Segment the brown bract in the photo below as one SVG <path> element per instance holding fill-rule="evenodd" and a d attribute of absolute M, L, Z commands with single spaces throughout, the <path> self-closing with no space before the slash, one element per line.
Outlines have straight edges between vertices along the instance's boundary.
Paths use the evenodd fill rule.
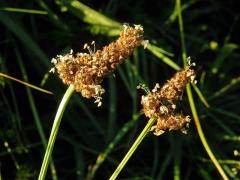
<path fill-rule="evenodd" d="M 58 56 L 51 61 L 54 63 L 60 78 L 62 79 L 63 83 L 68 85 L 73 84 L 75 87 L 76 91 L 81 93 L 83 97 L 89 98 L 94 97 L 99 106 L 101 105 L 101 96 L 105 91 L 100 84 L 101 84 L 104 76 L 116 69 L 117 65 L 121 64 L 121 63 L 133 53 L 134 49 L 140 46 L 143 39 L 143 29 L 140 25 L 136 25 L 132 27 L 124 25 L 124 30 L 120 33 L 120 37 L 115 41 L 106 46 L 101 50 L 97 50 L 96 52 L 82 53 L 73 54 L 72 52 L 63 56 Z"/>
<path fill-rule="evenodd" d="M 157 83 L 153 90 L 146 95 L 147 96 L 142 96 L 142 100 L 141 102 L 143 106 L 143 111 L 148 118 L 157 118 L 157 123 L 152 128 L 155 135 L 160 135 L 167 130 L 179 130 L 184 133 L 186 133 L 186 129 L 189 125 L 190 120 L 189 116 L 185 116 L 179 113 L 175 113 L 176 105 L 177 101 L 181 100 L 182 95 L 183 91 L 188 83 L 193 81 L 195 76 L 195 71 L 188 66 L 188 67 L 178 72 L 160 88 L 161 87 Z"/>

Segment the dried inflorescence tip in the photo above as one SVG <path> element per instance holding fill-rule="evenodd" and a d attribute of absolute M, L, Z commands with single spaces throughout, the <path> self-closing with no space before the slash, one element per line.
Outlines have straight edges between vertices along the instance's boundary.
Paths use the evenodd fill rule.
<path fill-rule="evenodd" d="M 190 68 L 193 65 L 190 65 L 184 69 L 179 71 L 169 80 L 161 87 L 157 83 L 153 90 L 146 95 L 142 97 L 141 103 L 143 106 L 143 111 L 148 118 L 157 118 L 157 123 L 152 128 L 152 132 L 153 130 L 155 135 L 160 135 L 167 130 L 179 130 L 184 133 L 187 133 L 186 128 L 188 128 L 190 120 L 189 116 L 185 116 L 179 113 L 175 113 L 176 106 L 176 102 L 181 99 L 183 91 L 186 86 L 188 82 L 194 82 L 195 74 L 194 70 Z"/>
<path fill-rule="evenodd" d="M 75 87 L 76 91 L 81 93 L 83 97 L 89 98 L 94 97 L 99 107 L 101 104 L 101 96 L 105 91 L 100 84 L 101 84 L 104 76 L 110 72 L 114 71 L 119 64 L 120 64 L 133 53 L 134 49 L 140 46 L 143 39 L 143 30 L 142 26 L 138 25 L 131 27 L 125 24 L 123 30 L 120 34 L 120 37 L 115 41 L 106 46 L 102 50 L 92 51 L 88 44 L 84 45 L 84 49 L 88 49 L 90 53 L 79 53 L 73 54 L 72 49 L 70 53 L 63 56 L 60 55 L 52 59 L 52 63 L 54 64 L 57 71 L 64 84 L 68 85 L 73 84 Z M 54 72 L 54 68 L 49 71 Z M 94 41 L 91 45 L 95 45 Z"/>

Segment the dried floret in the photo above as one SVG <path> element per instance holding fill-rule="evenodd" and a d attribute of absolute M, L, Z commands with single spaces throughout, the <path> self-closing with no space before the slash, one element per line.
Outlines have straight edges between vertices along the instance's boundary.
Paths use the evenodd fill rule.
<path fill-rule="evenodd" d="M 141 104 L 143 105 L 143 111 L 145 115 L 149 118 L 157 118 L 157 123 L 153 126 L 151 130 L 154 131 L 154 135 L 160 135 L 167 130 L 179 130 L 184 133 L 186 133 L 190 121 L 190 117 L 175 112 L 176 106 L 177 101 L 181 100 L 182 94 L 186 86 L 189 82 L 193 82 L 195 77 L 195 73 L 193 69 L 192 70 L 192 65 L 190 65 L 184 69 L 179 71 L 169 80 L 160 88 L 159 84 L 157 83 L 152 91 L 149 91 L 146 96 L 142 96 Z"/>
<path fill-rule="evenodd" d="M 106 46 L 101 50 L 97 50 L 95 53 L 95 42 L 91 43 L 94 45 L 94 50 L 92 51 L 90 47 L 86 44 L 84 45 L 84 49 L 88 49 L 90 53 L 79 53 L 73 54 L 72 49 L 71 52 L 63 56 L 60 55 L 52 59 L 52 63 L 54 64 L 57 71 L 64 84 L 68 85 L 73 84 L 75 87 L 76 91 L 81 93 L 83 97 L 89 98 L 94 97 L 99 107 L 101 104 L 101 96 L 106 91 L 102 88 L 101 83 L 104 76 L 111 72 L 115 70 L 118 65 L 120 64 L 133 53 L 134 49 L 140 46 L 143 39 L 143 30 L 142 26 L 138 25 L 132 27 L 124 25 L 123 31 L 120 33 L 120 37 L 115 41 Z M 51 70 L 53 73 L 54 69 Z"/>

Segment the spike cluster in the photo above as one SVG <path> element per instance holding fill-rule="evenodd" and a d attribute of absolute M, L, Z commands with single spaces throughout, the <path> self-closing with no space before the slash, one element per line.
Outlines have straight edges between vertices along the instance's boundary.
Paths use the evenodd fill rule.
<path fill-rule="evenodd" d="M 93 97 L 97 100 L 95 101 L 100 107 L 102 98 L 101 96 L 105 91 L 101 85 L 100 85 L 102 81 L 104 76 L 110 72 L 114 71 L 119 64 L 120 64 L 133 53 L 134 49 L 140 46 L 143 39 L 143 29 L 140 25 L 136 25 L 132 27 L 124 25 L 124 30 L 120 33 L 120 37 L 115 41 L 106 46 L 102 48 L 104 49 L 93 52 L 88 45 L 85 45 L 85 48 L 89 49 L 89 53 L 77 53 L 75 54 L 71 51 L 70 53 L 63 56 L 59 55 L 55 58 L 52 59 L 52 63 L 54 64 L 57 71 L 64 84 L 68 85 L 73 84 L 75 87 L 76 91 L 81 93 L 83 97 L 89 98 Z M 54 72 L 54 69 L 50 70 Z"/>
<path fill-rule="evenodd" d="M 189 125 L 190 120 L 189 116 L 185 116 L 179 113 L 175 113 L 176 105 L 177 101 L 181 100 L 182 94 L 185 87 L 189 82 L 193 82 L 195 77 L 195 73 L 193 69 L 192 70 L 190 65 L 182 70 L 178 72 L 160 88 L 159 84 L 156 84 L 153 90 L 148 92 L 147 96 L 142 96 L 141 104 L 143 105 L 143 111 L 148 118 L 157 118 L 157 123 L 152 128 L 152 132 L 153 130 L 155 135 L 160 135 L 167 130 L 179 130 L 183 133 L 187 133 L 187 128 Z"/>

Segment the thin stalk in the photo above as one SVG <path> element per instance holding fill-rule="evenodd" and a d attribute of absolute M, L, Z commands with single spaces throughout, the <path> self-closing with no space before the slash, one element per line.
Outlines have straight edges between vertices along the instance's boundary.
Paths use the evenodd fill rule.
<path fill-rule="evenodd" d="M 182 54 L 183 64 L 185 68 L 187 65 L 187 60 L 186 49 L 184 37 L 184 29 L 182 17 L 182 13 L 181 0 L 176 0 L 176 8 L 178 16 L 178 20 L 180 33 L 181 44 L 182 50 Z"/>
<path fill-rule="evenodd" d="M 173 144 L 172 148 L 175 148 L 173 149 L 174 153 L 174 157 L 173 157 L 174 159 L 173 164 L 174 162 L 173 167 L 173 179 L 176 180 L 181 180 L 181 165 L 182 149 L 182 142 L 178 140 L 176 140 Z M 174 142 L 174 139 L 173 140 Z"/>
<path fill-rule="evenodd" d="M 195 105 L 194 100 L 192 94 L 190 85 L 188 85 L 187 88 L 187 93 L 189 101 L 189 102 L 193 116 L 196 128 L 201 141 L 206 151 L 210 158 L 213 163 L 224 180 L 228 180 L 228 178 L 218 161 L 214 155 L 211 149 L 208 144 L 203 131 L 199 120 Z"/>
<path fill-rule="evenodd" d="M 140 134 L 137 138 L 134 143 L 129 150 L 116 169 L 112 175 L 109 180 L 115 180 L 128 161 L 135 151 L 146 135 L 149 131 L 153 124 L 155 123 L 156 119 L 157 118 L 151 118 L 146 125 Z"/>
<path fill-rule="evenodd" d="M 23 78 L 26 84 L 26 87 L 27 95 L 32 112 L 37 129 L 42 143 L 45 149 L 47 146 L 47 139 L 43 129 L 40 117 L 35 103 L 34 97 L 33 97 L 31 89 L 27 86 L 28 78 L 27 73 L 26 71 L 19 52 L 18 48 L 15 48 L 17 59 L 21 71 L 23 76 Z M 55 165 L 51 157 L 50 162 L 50 170 L 52 175 L 52 179 L 55 180 L 57 180 L 58 179 L 56 170 Z"/>
<path fill-rule="evenodd" d="M 50 159 L 53 149 L 54 145 L 58 132 L 62 117 L 66 107 L 75 89 L 73 85 L 70 85 L 64 95 L 58 108 L 54 121 L 49 139 L 47 147 L 45 153 L 41 168 L 39 175 L 38 180 L 44 180 L 46 175 L 47 170 Z"/>
<path fill-rule="evenodd" d="M 210 158 L 213 163 L 224 180 L 228 180 L 228 178 L 221 166 L 217 160 L 208 144 L 202 129 L 197 112 L 190 85 L 188 84 L 186 88 L 189 102 L 196 128 L 201 141 L 206 151 Z M 184 67 L 187 65 L 187 60 L 185 44 L 184 37 L 184 33 L 182 16 L 181 9 L 181 0 L 176 0 L 176 3 L 178 15 L 178 19 L 180 32 L 182 49 L 182 55 Z"/>

